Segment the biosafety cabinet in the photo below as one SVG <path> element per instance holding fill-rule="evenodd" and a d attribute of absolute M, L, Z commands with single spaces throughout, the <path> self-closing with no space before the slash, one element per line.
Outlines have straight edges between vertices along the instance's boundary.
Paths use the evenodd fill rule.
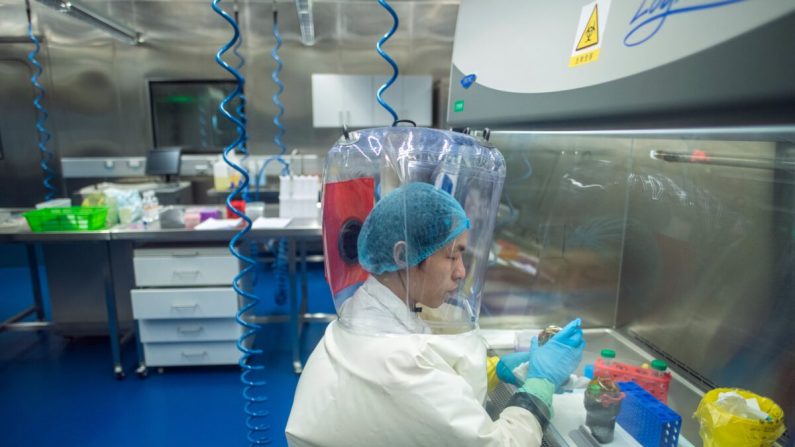
<path fill-rule="evenodd" d="M 792 56 L 795 43 L 795 3 L 790 0 L 660 1 L 652 0 L 542 1 L 512 0 L 464 0 L 460 6 L 453 51 L 447 122 L 454 126 L 513 126 L 524 129 L 571 125 L 572 119 L 613 128 L 648 117 L 642 124 L 693 126 L 694 116 L 710 124 L 730 119 L 739 124 L 783 122 L 792 117 L 792 105 L 795 100 L 795 63 Z"/>
<path fill-rule="evenodd" d="M 539 1 L 463 1 L 459 10 L 451 72 L 448 123 L 481 135 L 489 127 L 490 141 L 504 153 L 508 170 L 495 233 L 495 261 L 488 273 L 480 321 L 484 328 L 540 327 L 582 316 L 584 328 L 603 329 L 667 362 L 701 392 L 718 387 L 740 387 L 774 399 L 784 410 L 789 428 L 795 427 L 795 327 L 791 323 L 795 310 L 795 59 L 795 2 L 787 0 L 710 1 L 694 0 L 667 2 L 636 0 L 543 2 Z M 699 441 L 692 408 L 680 411 L 688 440 Z M 587 350 L 597 352 L 611 342 L 598 337 Z M 793 443 L 791 434 L 782 438 L 783 446 Z"/>

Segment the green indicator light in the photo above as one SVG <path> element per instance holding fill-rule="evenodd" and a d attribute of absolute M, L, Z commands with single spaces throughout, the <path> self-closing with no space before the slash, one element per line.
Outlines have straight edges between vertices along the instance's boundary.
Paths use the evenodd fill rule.
<path fill-rule="evenodd" d="M 454 112 L 460 112 L 464 111 L 464 102 L 463 100 L 459 100 L 454 103 Z"/>
<path fill-rule="evenodd" d="M 170 103 L 191 103 L 195 101 L 195 98 L 191 96 L 183 95 L 172 95 L 165 98 L 165 102 Z"/>

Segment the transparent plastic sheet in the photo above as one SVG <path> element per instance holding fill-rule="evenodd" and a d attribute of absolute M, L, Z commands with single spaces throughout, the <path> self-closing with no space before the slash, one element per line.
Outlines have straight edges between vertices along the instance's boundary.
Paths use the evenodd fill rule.
<path fill-rule="evenodd" d="M 391 127 L 358 131 L 340 139 L 326 156 L 323 202 L 323 235 L 327 276 L 341 324 L 353 330 L 370 333 L 461 333 L 477 327 L 485 273 L 494 230 L 494 223 L 505 176 L 505 162 L 500 152 L 485 142 L 463 134 L 432 129 Z M 381 256 L 380 267 L 368 266 L 373 272 L 367 271 L 359 262 L 362 255 L 366 257 Z M 365 243 L 357 236 L 362 227 L 369 227 L 366 232 L 376 235 Z M 414 187 L 412 182 L 433 186 L 434 192 L 428 192 L 426 186 Z M 377 213 L 372 209 L 393 193 Z M 367 223 L 370 214 L 381 216 Z M 364 247 L 368 253 L 358 253 Z"/>
<path fill-rule="evenodd" d="M 770 446 L 785 432 L 784 417 L 784 412 L 776 403 L 769 399 L 744 390 L 725 388 L 720 388 L 709 391 L 702 399 L 694 415 L 700 423 L 700 429 L 699 433 L 706 447 L 763 447 Z M 718 403 L 720 394 L 734 392 L 747 399 L 752 398 L 757 400 L 760 409 L 769 416 L 766 420 L 762 420 L 740 416 L 733 414 Z"/>

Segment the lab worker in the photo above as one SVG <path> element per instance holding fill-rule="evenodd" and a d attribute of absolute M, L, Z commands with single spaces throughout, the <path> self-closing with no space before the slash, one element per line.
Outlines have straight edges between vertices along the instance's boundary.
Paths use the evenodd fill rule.
<path fill-rule="evenodd" d="M 451 194 L 431 184 L 417 181 L 403 184 L 380 199 L 364 221 L 358 239 L 358 261 L 369 275 L 361 286 L 338 307 L 339 318 L 330 324 L 308 361 L 299 382 L 285 433 L 290 446 L 540 446 L 545 428 L 551 419 L 553 393 L 567 380 L 580 361 L 584 345 L 579 320 L 574 320 L 542 347 L 533 339 L 531 351 L 498 358 L 487 358 L 486 345 L 478 332 L 479 294 L 467 295 L 481 279 L 471 277 L 468 269 L 482 253 L 472 253 L 474 243 L 484 244 L 460 203 Z M 497 420 L 491 420 L 483 406 L 487 390 L 501 379 L 519 386 Z"/>

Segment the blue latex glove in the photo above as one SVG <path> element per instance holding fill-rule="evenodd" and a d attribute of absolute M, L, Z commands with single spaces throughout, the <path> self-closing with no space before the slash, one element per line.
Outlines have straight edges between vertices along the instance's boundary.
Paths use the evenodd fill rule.
<path fill-rule="evenodd" d="M 499 361 L 496 367 L 496 374 L 502 382 L 512 384 L 518 387 L 522 386 L 525 381 L 525 374 L 519 374 L 516 370 L 524 363 L 530 362 L 530 351 L 523 351 L 521 352 L 516 352 L 502 356 Z"/>
<path fill-rule="evenodd" d="M 530 363 L 527 378 L 541 378 L 549 380 L 558 390 L 568 380 L 570 375 L 578 366 L 582 358 L 582 354 L 586 344 L 584 340 L 581 325 L 581 320 L 578 318 L 567 324 L 560 332 L 555 335 L 543 346 L 539 347 L 537 337 L 533 337 L 531 344 L 531 350 Z"/>

